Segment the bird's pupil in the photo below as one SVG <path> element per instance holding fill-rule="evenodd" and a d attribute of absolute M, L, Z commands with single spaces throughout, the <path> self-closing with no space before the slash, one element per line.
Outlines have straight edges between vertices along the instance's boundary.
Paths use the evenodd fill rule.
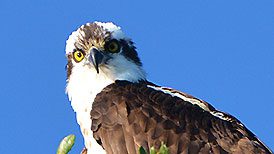
<path fill-rule="evenodd" d="M 79 58 L 83 55 L 81 53 L 77 53 L 77 55 Z"/>
<path fill-rule="evenodd" d="M 110 44 L 110 50 L 114 50 L 115 49 L 115 45 L 113 44 L 114 43 Z"/>

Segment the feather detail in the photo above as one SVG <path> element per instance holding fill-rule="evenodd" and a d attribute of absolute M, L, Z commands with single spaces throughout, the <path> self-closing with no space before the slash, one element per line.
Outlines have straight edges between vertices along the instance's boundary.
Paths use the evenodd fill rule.
<path fill-rule="evenodd" d="M 137 154 L 140 146 L 144 147 L 147 152 L 150 147 L 160 148 L 162 142 L 165 143 L 171 153 L 248 153 L 252 154 L 259 153 L 271 153 L 263 143 L 258 140 L 254 134 L 253 134 L 235 118 L 229 115 L 223 114 L 224 116 L 228 116 L 233 120 L 227 120 L 217 117 L 209 112 L 213 111 L 220 112 L 211 107 L 209 111 L 179 97 L 175 97 L 163 92 L 148 87 L 148 85 L 153 86 L 157 86 L 147 82 L 133 83 L 125 81 L 116 81 L 116 82 L 104 88 L 102 92 L 97 95 L 94 101 L 91 113 L 92 123 L 92 129 L 94 137 L 98 140 L 102 140 L 102 145 L 107 153 L 115 153 L 119 152 Z M 95 112 L 98 116 L 93 116 Z"/>

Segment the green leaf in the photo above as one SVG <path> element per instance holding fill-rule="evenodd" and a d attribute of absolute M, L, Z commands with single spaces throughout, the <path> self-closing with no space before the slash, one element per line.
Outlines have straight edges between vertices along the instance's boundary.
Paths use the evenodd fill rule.
<path fill-rule="evenodd" d="M 71 149 L 74 144 L 75 140 L 75 135 L 71 134 L 73 135 L 69 135 L 67 136 L 61 141 L 57 151 L 57 154 L 67 154 Z"/>
<path fill-rule="evenodd" d="M 150 150 L 150 154 L 156 154 L 156 151 L 154 147 L 151 147 Z"/>
<path fill-rule="evenodd" d="M 147 154 L 144 148 L 142 146 L 140 147 L 139 148 L 139 154 Z"/>
<path fill-rule="evenodd" d="M 162 143 L 158 153 L 161 154 L 168 154 L 169 153 L 168 150 L 167 146 L 163 143 Z"/>

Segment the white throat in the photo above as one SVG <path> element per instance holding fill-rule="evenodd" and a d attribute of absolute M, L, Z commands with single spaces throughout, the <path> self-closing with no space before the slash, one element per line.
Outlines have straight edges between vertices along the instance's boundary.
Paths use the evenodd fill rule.
<path fill-rule="evenodd" d="M 134 63 L 128 60 L 123 56 L 119 55 L 109 62 L 108 67 L 101 66 L 99 69 L 99 74 L 97 74 L 95 68 L 89 65 L 78 64 L 74 64 L 71 74 L 67 82 L 66 92 L 67 92 L 69 99 L 73 108 L 76 113 L 77 121 L 81 128 L 82 133 L 84 137 L 85 143 L 86 148 L 88 149 L 88 153 L 105 153 L 103 149 L 94 139 L 92 135 L 91 126 L 90 112 L 92 108 L 92 105 L 97 94 L 101 92 L 105 87 L 113 83 L 117 80 L 125 80 L 133 82 L 137 82 L 141 80 L 145 80 L 145 74 L 142 68 Z"/>

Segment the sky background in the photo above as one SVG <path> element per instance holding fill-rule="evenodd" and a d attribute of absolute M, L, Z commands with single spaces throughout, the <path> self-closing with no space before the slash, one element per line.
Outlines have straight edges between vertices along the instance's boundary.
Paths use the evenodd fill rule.
<path fill-rule="evenodd" d="M 37 153 L 46 154 L 55 153 L 60 140 L 68 134 L 75 134 L 77 138 L 71 153 L 80 153 L 83 147 L 83 140 L 72 109 L 65 93 L 66 75 L 65 41 L 71 33 L 84 23 L 95 21 L 111 21 L 121 26 L 124 32 L 135 42 L 149 80 L 160 85 L 171 87 L 188 93 L 207 101 L 217 108 L 235 116 L 241 121 L 267 145 L 273 150 L 274 146 L 274 59 L 274 0 L 268 0 L 201 0 L 155 1 L 140 0 L 133 2 L 122 0 L 109 1 L 89 0 L 84 1 L 16 0 L 0 0 L 1 33 L 0 40 L 1 51 L 0 70 L 0 96 L 1 100 L 0 123 L 0 153 L 19 153 L 24 154 Z"/>

